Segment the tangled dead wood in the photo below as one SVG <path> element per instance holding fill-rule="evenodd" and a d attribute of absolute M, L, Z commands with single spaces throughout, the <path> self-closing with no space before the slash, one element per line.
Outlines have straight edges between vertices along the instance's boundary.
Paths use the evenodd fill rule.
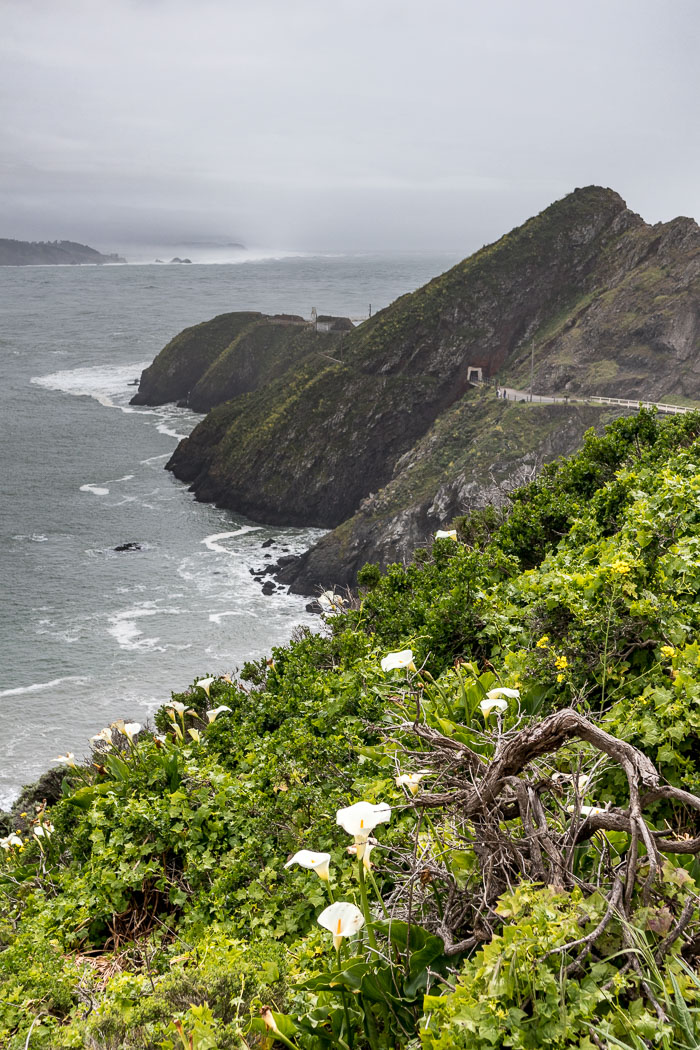
<path fill-rule="evenodd" d="M 578 886 L 586 893 L 601 892 L 607 901 L 605 913 L 591 932 L 557 950 L 572 956 L 566 972 L 575 974 L 614 920 L 629 923 L 638 907 L 663 909 L 671 920 L 654 952 L 659 962 L 680 937 L 687 954 L 696 953 L 700 940 L 692 922 L 697 918 L 697 896 L 684 888 L 670 887 L 663 881 L 664 854 L 700 854 L 700 834 L 654 828 L 644 810 L 661 801 L 676 803 L 685 815 L 683 828 L 697 824 L 700 797 L 663 783 L 651 760 L 633 744 L 610 735 L 574 709 L 562 709 L 529 726 L 496 735 L 492 756 L 486 757 L 461 741 L 445 735 L 421 719 L 419 707 L 415 721 L 394 725 L 404 748 L 411 735 L 420 739 L 424 749 L 409 752 L 437 773 L 434 791 L 421 791 L 412 800 L 420 821 L 426 820 L 435 831 L 432 843 L 416 853 L 408 865 L 412 907 L 417 907 L 416 888 L 442 880 L 446 890 L 441 914 L 437 912 L 427 891 L 422 896 L 422 920 L 442 936 L 447 953 L 464 952 L 490 937 L 501 920 L 494 910 L 500 894 L 526 880 L 569 892 Z M 563 805 L 561 783 L 552 778 L 552 757 L 573 742 L 589 745 L 584 754 L 590 765 L 606 761 L 619 767 L 626 777 L 628 805 L 583 806 L 577 776 L 569 776 L 572 804 Z M 450 854 L 467 850 L 474 855 L 478 877 L 460 883 L 451 870 Z M 575 861 L 582 848 L 597 851 L 595 875 L 580 876 Z M 625 832 L 627 846 L 619 853 L 610 849 L 605 832 Z M 639 967 L 632 944 L 623 937 L 623 954 L 627 953 L 626 969 Z M 399 911 L 405 896 L 406 882 L 396 890 L 391 904 Z M 441 831 L 433 826 L 430 814 L 441 816 Z"/>

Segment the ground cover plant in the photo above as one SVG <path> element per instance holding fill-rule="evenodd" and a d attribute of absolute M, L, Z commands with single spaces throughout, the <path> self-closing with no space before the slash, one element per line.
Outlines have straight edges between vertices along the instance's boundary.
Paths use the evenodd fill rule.
<path fill-rule="evenodd" d="M 536 481 L 515 493 L 508 512 L 486 510 L 457 521 L 410 565 L 363 571 L 359 596 L 323 595 L 326 624 L 318 634 L 304 632 L 233 679 L 210 675 L 177 692 L 148 728 L 119 721 L 98 734 L 85 761 L 70 755 L 4 821 L 0 843 L 0 1045 L 9 1047 L 176 1048 L 402 1049 L 700 1047 L 700 745 L 700 415 L 663 422 L 645 411 L 588 437 L 579 455 L 548 467 Z"/>

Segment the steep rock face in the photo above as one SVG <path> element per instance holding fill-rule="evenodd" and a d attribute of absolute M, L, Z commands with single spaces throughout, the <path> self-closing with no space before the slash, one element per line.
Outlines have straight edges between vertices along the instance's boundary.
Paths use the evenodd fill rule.
<path fill-rule="evenodd" d="M 611 271 L 608 283 L 603 282 L 533 336 L 501 376 L 514 385 L 529 384 L 530 354 L 534 346 L 535 389 L 542 393 L 598 394 L 604 396 L 661 401 L 670 397 L 700 398 L 700 228 L 692 219 L 678 218 L 669 223 L 632 230 L 612 247 L 604 261 Z"/>
<path fill-rule="evenodd" d="M 179 446 L 168 467 L 192 485 L 198 497 L 237 509 L 263 521 L 335 526 L 353 512 L 363 497 L 390 481 L 395 463 L 467 389 L 467 366 L 475 364 L 491 375 L 504 368 L 530 336 L 613 273 L 618 261 L 612 250 L 619 239 L 645 225 L 613 191 L 593 187 L 577 191 L 411 295 L 404 296 L 353 332 L 346 333 L 336 361 L 310 356 L 281 383 L 269 385 L 216 411 L 216 420 L 205 421 Z"/>
<path fill-rule="evenodd" d="M 138 393 L 130 400 L 133 405 L 158 405 L 187 399 L 191 391 L 220 354 L 248 327 L 263 316 L 257 312 L 235 312 L 219 315 L 210 321 L 185 329 L 172 339 L 141 376 Z"/>
<path fill-rule="evenodd" d="M 510 491 L 532 479 L 546 462 L 579 449 L 585 432 L 592 427 L 599 429 L 620 412 L 582 405 L 547 405 L 498 401 L 492 388 L 470 392 L 437 420 L 426 436 L 398 461 L 391 481 L 382 489 L 366 498 L 355 514 L 320 540 L 315 546 L 279 573 L 279 581 L 290 585 L 292 591 L 305 594 L 319 593 L 319 589 L 354 585 L 359 570 L 367 561 L 384 567 L 392 563 L 409 561 L 417 547 L 424 545 L 438 528 L 446 528 L 454 517 L 487 505 L 503 506 Z"/>

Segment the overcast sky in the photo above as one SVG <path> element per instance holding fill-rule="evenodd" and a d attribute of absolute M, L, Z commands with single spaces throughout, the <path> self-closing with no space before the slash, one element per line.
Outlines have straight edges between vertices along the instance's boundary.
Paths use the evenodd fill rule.
<path fill-rule="evenodd" d="M 24 239 L 76 238 L 106 250 L 129 243 L 171 243 L 212 238 L 240 240 L 252 246 L 313 250 L 435 248 L 470 252 L 577 187 L 595 183 L 613 187 L 648 221 L 667 220 L 679 214 L 700 217 L 699 0 L 335 0 L 0 0 L 0 236 Z"/>

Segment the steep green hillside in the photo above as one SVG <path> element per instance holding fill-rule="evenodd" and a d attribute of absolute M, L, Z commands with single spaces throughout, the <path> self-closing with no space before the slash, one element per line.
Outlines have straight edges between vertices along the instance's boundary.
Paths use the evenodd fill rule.
<path fill-rule="evenodd" d="M 46 778 L 5 817 L 0 849 L 0 1045 L 7 1047 L 233 1050 L 289 1047 L 308 1050 L 646 1050 L 650 1045 L 685 1050 L 700 1044 L 700 714 L 700 413 L 660 422 L 643 413 L 614 423 L 603 438 L 589 434 L 579 455 L 551 465 L 514 494 L 510 511 L 479 511 L 459 523 L 459 539 L 439 539 L 412 564 L 362 572 L 362 595 L 315 636 L 304 630 L 267 660 L 246 666 L 241 683 L 211 676 L 178 693 L 156 716 L 159 734 L 119 722 L 99 735 L 85 764 L 64 755 L 63 774 Z"/>
<path fill-rule="evenodd" d="M 185 329 L 172 339 L 149 367 L 142 374 L 137 394 L 133 397 L 131 403 L 136 405 L 159 404 L 186 399 L 190 392 L 217 358 L 243 331 L 263 316 L 258 312 L 236 312 L 217 316 L 213 320 Z"/>
<path fill-rule="evenodd" d="M 278 322 L 273 318 L 263 318 L 244 329 L 216 358 L 194 385 L 187 399 L 188 405 L 196 411 L 204 411 L 240 395 L 267 385 L 296 366 L 310 354 L 333 355 L 340 340 L 334 333 L 317 333 L 311 327 L 292 325 Z"/>

